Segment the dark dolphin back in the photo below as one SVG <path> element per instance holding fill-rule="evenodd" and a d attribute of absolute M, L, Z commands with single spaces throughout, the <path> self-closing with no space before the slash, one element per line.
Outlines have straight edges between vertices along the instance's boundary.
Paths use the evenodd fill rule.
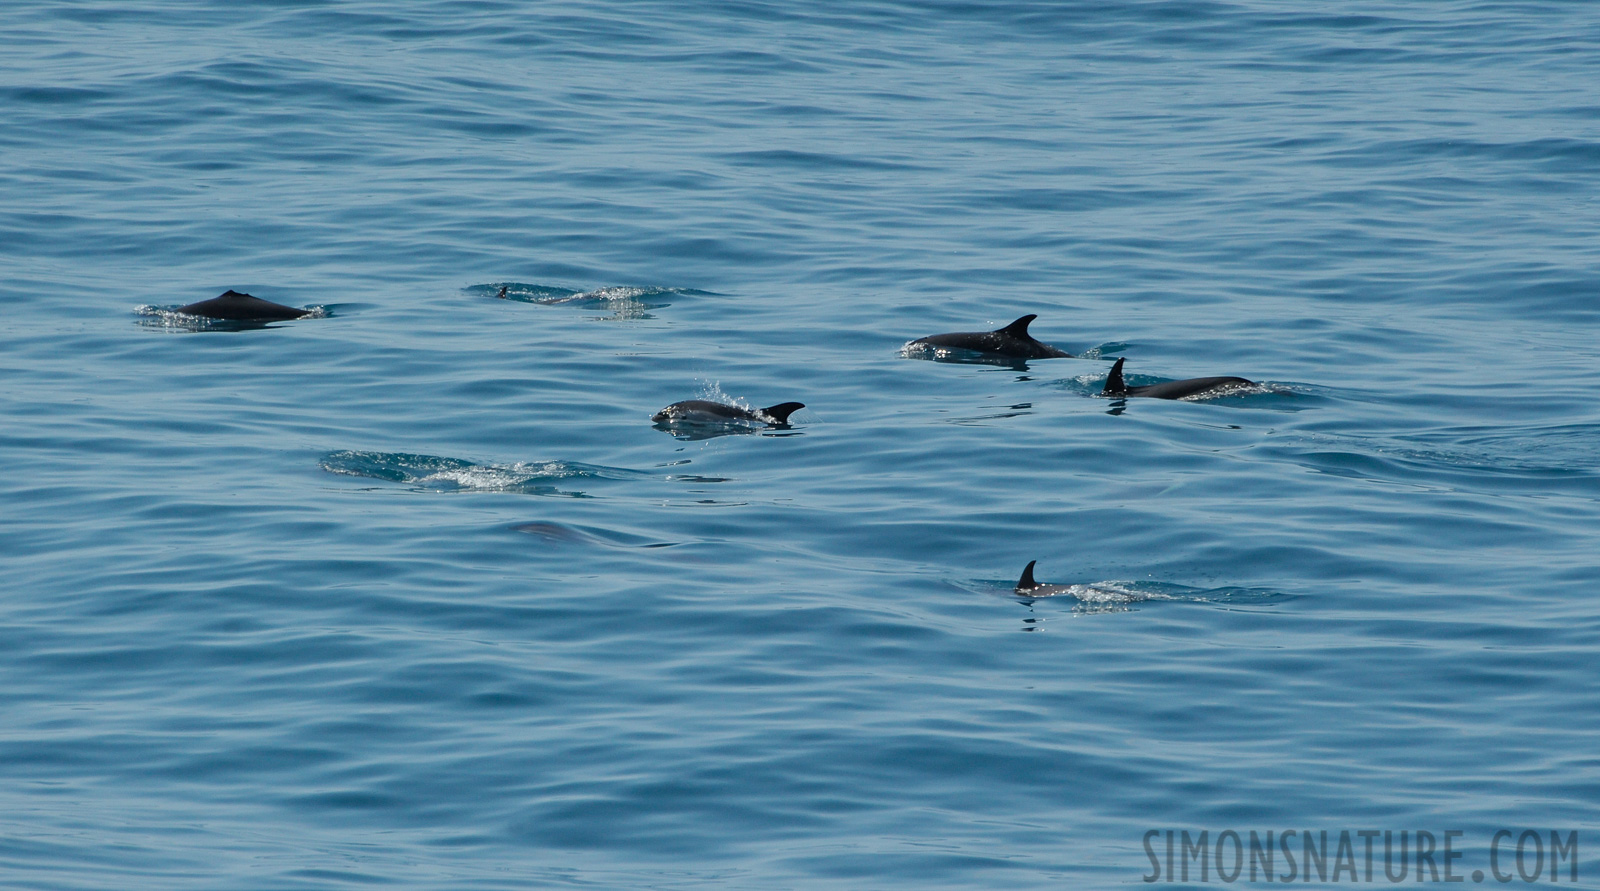
<path fill-rule="evenodd" d="M 1197 378 L 1132 387 L 1126 386 L 1122 372 L 1124 359 L 1119 357 L 1109 373 L 1101 395 L 1116 398 L 1133 396 L 1175 400 L 1209 393 L 1213 391 L 1253 385 L 1251 380 L 1232 376 Z"/>
<path fill-rule="evenodd" d="M 1252 381 L 1239 377 L 1226 376 L 1182 380 L 1136 387 L 1131 390 L 1131 395 L 1168 399 L 1181 399 L 1191 396 L 1205 395 L 1216 391 L 1254 385 Z"/>
<path fill-rule="evenodd" d="M 763 415 L 772 419 L 775 423 L 786 424 L 790 415 L 794 412 L 805 407 L 803 403 L 793 402 L 786 402 L 758 410 Z"/>
<path fill-rule="evenodd" d="M 218 297 L 181 307 L 176 311 L 186 314 L 233 321 L 278 321 L 296 319 L 308 314 L 308 310 L 275 303 L 229 289 Z"/>

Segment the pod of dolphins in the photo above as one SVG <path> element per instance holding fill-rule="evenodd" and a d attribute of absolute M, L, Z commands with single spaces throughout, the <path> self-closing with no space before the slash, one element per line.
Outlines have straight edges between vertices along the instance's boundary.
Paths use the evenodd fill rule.
<path fill-rule="evenodd" d="M 906 348 L 926 347 L 963 350 L 971 353 L 1010 359 L 1074 358 L 1071 354 L 1037 340 L 1028 333 L 1028 326 L 1037 316 L 1030 313 L 999 329 L 983 332 L 963 332 L 933 335 L 910 341 Z M 1252 381 L 1239 377 L 1207 377 L 1130 387 L 1125 384 L 1122 373 L 1124 359 L 1118 358 L 1108 376 L 1101 395 L 1114 398 L 1143 397 L 1177 400 L 1192 397 L 1213 395 L 1254 385 Z"/>
<path fill-rule="evenodd" d="M 994 331 L 944 333 L 918 338 L 905 344 L 906 351 L 920 350 L 942 356 L 955 349 L 980 358 L 1019 360 L 1077 357 L 1036 339 L 1027 331 L 1037 314 L 1027 314 Z M 707 400 L 685 400 L 668 405 L 650 417 L 662 428 L 759 425 L 771 428 L 787 428 L 790 415 L 806 406 L 799 402 L 785 402 L 756 410 Z M 1234 376 L 1204 377 L 1137 386 L 1126 385 L 1123 375 L 1125 358 L 1117 358 L 1107 377 L 1101 395 L 1113 399 L 1138 397 L 1174 400 L 1219 395 L 1256 385 L 1251 380 Z M 312 310 L 278 304 L 230 289 L 217 297 L 179 307 L 178 313 L 218 320 L 261 323 L 297 319 L 312 314 Z M 1012 590 L 1020 596 L 1045 597 L 1069 592 L 1071 586 L 1038 583 L 1033 576 L 1035 561 L 1030 561 Z M 506 287 L 502 287 L 497 297 L 506 297 Z"/>

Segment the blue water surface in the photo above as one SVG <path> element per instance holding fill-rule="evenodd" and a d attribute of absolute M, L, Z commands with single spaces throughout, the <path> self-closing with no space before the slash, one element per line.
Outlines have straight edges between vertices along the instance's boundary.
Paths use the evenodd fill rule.
<path fill-rule="evenodd" d="M 259 2 L 22 0 L 0 6 L 0 556 L 0 887 L 36 889 L 615 888 L 1086 888 L 1143 884 L 1147 830 L 1462 830 L 1457 875 L 1483 868 L 1497 828 L 1580 831 L 1580 881 L 1595 876 L 1600 715 L 1600 13 L 1584 3 L 930 2 Z M 919 335 L 997 328 L 1028 312 L 1037 338 L 1087 358 L 988 363 L 912 359 L 900 348 Z M 649 417 L 668 402 L 806 403 L 788 427 L 658 430 Z M 1107 400 L 1098 394 L 1117 355 L 1133 383 L 1240 374 L 1261 386 L 1211 401 Z M 270 326 L 208 324 L 170 311 L 232 288 L 318 312 Z M 1011 588 L 1030 559 L 1055 596 L 1018 597 Z"/>

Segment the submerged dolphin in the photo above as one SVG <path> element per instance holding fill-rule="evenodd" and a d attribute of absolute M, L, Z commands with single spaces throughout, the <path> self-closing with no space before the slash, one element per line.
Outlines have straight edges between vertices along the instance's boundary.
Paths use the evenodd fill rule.
<path fill-rule="evenodd" d="M 916 339 L 908 343 L 907 347 L 919 345 L 962 349 L 1019 359 L 1072 358 L 1071 354 L 1034 339 L 1028 332 L 1028 326 L 1038 315 L 1029 313 L 998 330 L 982 332 L 963 332 L 940 334 Z"/>
<path fill-rule="evenodd" d="M 678 423 L 697 424 L 725 424 L 731 422 L 752 422 L 773 426 L 786 427 L 788 418 L 793 412 L 805 407 L 801 402 L 787 402 L 752 411 L 740 407 L 703 400 L 687 400 L 668 405 L 652 416 L 652 421 L 664 424 Z"/>
<path fill-rule="evenodd" d="M 301 318 L 309 314 L 310 310 L 281 305 L 230 289 L 218 297 L 180 307 L 177 312 L 184 314 L 231 321 L 277 321 Z"/>
<path fill-rule="evenodd" d="M 1135 397 L 1146 397 L 1177 400 L 1192 396 L 1211 395 L 1224 391 L 1255 384 L 1251 381 L 1240 377 L 1226 376 L 1198 378 L 1174 381 L 1142 386 L 1129 387 L 1125 384 L 1122 372 L 1125 359 L 1120 357 L 1112 367 L 1101 395 L 1114 398 Z"/>

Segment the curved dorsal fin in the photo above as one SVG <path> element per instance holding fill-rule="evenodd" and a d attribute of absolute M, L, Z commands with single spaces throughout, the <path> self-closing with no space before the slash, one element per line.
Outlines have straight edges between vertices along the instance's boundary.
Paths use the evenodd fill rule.
<path fill-rule="evenodd" d="M 1127 391 L 1122 372 L 1125 356 L 1117 360 L 1108 374 L 1102 396 L 1116 396 L 1125 395 Z"/>
<path fill-rule="evenodd" d="M 1015 586 L 1015 589 L 1020 591 L 1031 590 L 1038 587 L 1033 575 L 1033 571 L 1036 561 L 1030 561 L 1025 568 L 1019 580 Z"/>
<path fill-rule="evenodd" d="M 1021 317 L 1001 329 L 997 329 L 995 333 L 1023 339 L 1031 339 L 1028 330 L 1030 322 L 1037 318 L 1037 314 L 1029 314 Z"/>
<path fill-rule="evenodd" d="M 786 402 L 758 410 L 764 415 L 772 419 L 775 423 L 786 424 L 788 418 L 793 412 L 805 407 L 803 403 L 793 402 Z"/>

